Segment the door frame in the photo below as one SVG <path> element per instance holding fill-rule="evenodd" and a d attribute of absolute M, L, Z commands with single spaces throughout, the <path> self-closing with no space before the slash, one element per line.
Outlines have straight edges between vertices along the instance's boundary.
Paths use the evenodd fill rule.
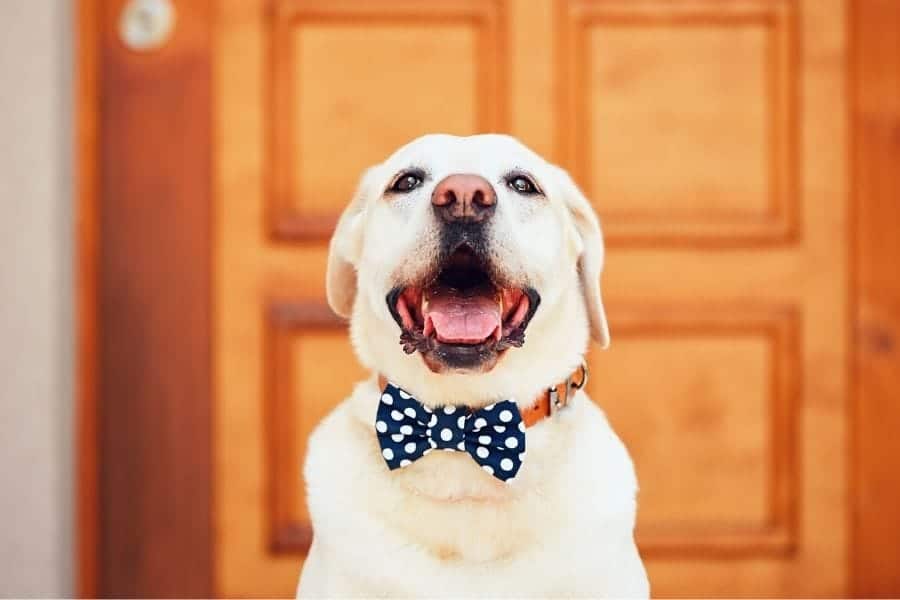
<path fill-rule="evenodd" d="M 852 223 L 851 266 L 852 296 L 850 301 L 852 334 L 850 376 L 852 397 L 848 411 L 850 434 L 850 569 L 852 594 L 865 597 L 900 596 L 900 479 L 896 474 L 900 461 L 900 358 L 900 241 L 896 235 L 900 226 L 900 79 L 900 3 L 893 0 L 851 0 L 848 12 L 850 55 L 848 88 L 851 134 L 850 158 Z"/>
<path fill-rule="evenodd" d="M 214 596 L 213 554 L 212 335 L 213 104 L 212 87 L 214 0 L 180 0 L 177 28 L 167 47 L 147 54 L 130 53 L 117 39 L 117 18 L 124 0 L 79 0 L 76 15 L 76 289 L 77 364 L 76 387 L 76 538 L 77 592 L 79 596 Z M 900 478 L 895 477 L 900 449 L 900 371 L 897 367 L 900 339 L 900 278 L 896 274 L 900 245 L 896 233 L 900 220 L 900 91 L 900 53 L 884 40 L 900 39 L 900 4 L 890 0 L 848 1 L 849 56 L 847 85 L 852 241 L 847 248 L 851 274 L 848 426 L 850 595 L 900 596 Z"/>
<path fill-rule="evenodd" d="M 212 222 L 212 0 L 178 0 L 175 30 L 166 44 L 155 51 L 132 52 L 119 40 L 118 22 L 125 0 L 79 0 L 77 12 L 76 139 L 77 305 L 77 557 L 77 593 L 83 597 L 209 597 L 213 596 L 211 304 Z"/>

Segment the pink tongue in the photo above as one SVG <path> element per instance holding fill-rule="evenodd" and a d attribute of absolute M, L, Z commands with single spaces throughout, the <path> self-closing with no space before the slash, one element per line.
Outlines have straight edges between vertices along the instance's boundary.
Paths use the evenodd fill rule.
<path fill-rule="evenodd" d="M 463 296 L 452 290 L 443 290 L 430 298 L 425 314 L 426 320 L 430 318 L 438 340 L 447 343 L 469 343 L 476 344 L 485 340 L 493 334 L 501 322 L 500 308 L 496 298 L 483 295 Z"/>

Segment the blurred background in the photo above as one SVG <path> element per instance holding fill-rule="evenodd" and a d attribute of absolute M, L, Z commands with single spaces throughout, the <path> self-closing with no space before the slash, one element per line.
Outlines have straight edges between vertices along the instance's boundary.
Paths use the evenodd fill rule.
<path fill-rule="evenodd" d="M 324 272 L 329 235 L 362 170 L 424 132 L 507 132 L 571 171 L 602 218 L 608 250 L 603 286 L 613 340 L 610 350 L 590 349 L 590 392 L 632 452 L 641 486 L 637 538 L 655 596 L 812 597 L 900 595 L 900 483 L 897 478 L 900 372 L 896 348 L 900 327 L 900 174 L 900 2 L 888 0 L 0 0 L 0 440 L 0 596 L 291 596 L 312 535 L 300 475 L 308 433 L 366 374 L 353 357 L 344 325 L 324 303 Z"/>

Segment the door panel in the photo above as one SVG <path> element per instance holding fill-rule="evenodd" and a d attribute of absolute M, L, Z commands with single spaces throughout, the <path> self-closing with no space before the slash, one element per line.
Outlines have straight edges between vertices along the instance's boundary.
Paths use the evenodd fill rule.
<path fill-rule="evenodd" d="M 361 172 L 422 132 L 439 131 L 460 135 L 503 128 L 502 117 L 506 88 L 499 50 L 505 35 L 498 2 L 471 0 L 412 1 L 369 3 L 352 1 L 322 3 L 298 1 L 276 2 L 264 26 L 270 52 L 266 57 L 271 69 L 267 93 L 271 94 L 271 111 L 266 112 L 273 149 L 270 157 L 275 188 L 269 201 L 276 204 L 272 229 L 277 237 L 292 239 L 327 238 L 333 229 L 337 198 L 348 199 Z"/>
<path fill-rule="evenodd" d="M 610 241 L 642 244 L 715 242 L 734 245 L 753 240 L 781 240 L 795 233 L 795 194 L 792 186 L 794 137 L 795 35 L 793 6 L 780 2 L 600 2 L 575 0 L 561 4 L 561 71 L 567 72 L 564 107 L 570 120 L 568 161 L 589 194 L 600 199 Z"/>
<path fill-rule="evenodd" d="M 353 358 L 345 327 L 323 304 L 327 237 L 363 169 L 420 133 L 508 130 L 544 155 L 567 166 L 592 198 L 605 226 L 609 251 L 604 283 L 613 341 L 610 351 L 590 350 L 591 392 L 633 454 L 641 486 L 637 535 L 656 595 L 836 595 L 847 591 L 846 468 L 847 217 L 844 4 L 837 0 L 803 3 L 785 0 L 465 0 L 340 0 L 324 3 L 302 0 L 221 0 L 218 10 L 215 62 L 217 193 L 215 322 L 217 589 L 225 595 L 291 595 L 311 536 L 300 476 L 307 434 L 366 374 Z"/>
<path fill-rule="evenodd" d="M 640 471 L 639 540 L 644 556 L 714 556 L 781 555 L 789 550 L 794 541 L 793 517 L 796 493 L 795 455 L 791 446 L 796 419 L 794 402 L 798 389 L 798 374 L 791 368 L 797 352 L 797 314 L 791 310 L 724 306 L 690 311 L 684 307 L 636 311 L 615 307 L 619 348 L 606 354 L 593 353 L 597 368 L 590 390 L 625 440 Z"/>

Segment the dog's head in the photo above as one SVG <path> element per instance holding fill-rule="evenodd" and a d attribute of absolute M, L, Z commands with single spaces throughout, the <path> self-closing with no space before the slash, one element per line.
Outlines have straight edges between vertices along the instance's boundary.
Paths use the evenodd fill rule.
<path fill-rule="evenodd" d="M 413 141 L 363 175 L 357 193 L 341 217 L 331 242 L 327 279 L 327 297 L 334 312 L 351 319 L 354 344 L 363 363 L 414 389 L 435 382 L 435 377 L 471 382 L 474 377 L 498 394 L 509 393 L 501 383 L 537 363 L 563 373 L 577 364 L 587 345 L 587 330 L 604 347 L 610 342 L 598 281 L 603 263 L 603 243 L 598 221 L 590 205 L 569 176 L 511 137 L 498 135 L 471 136 L 429 135 Z M 540 377 L 561 376 L 553 371 Z"/>

